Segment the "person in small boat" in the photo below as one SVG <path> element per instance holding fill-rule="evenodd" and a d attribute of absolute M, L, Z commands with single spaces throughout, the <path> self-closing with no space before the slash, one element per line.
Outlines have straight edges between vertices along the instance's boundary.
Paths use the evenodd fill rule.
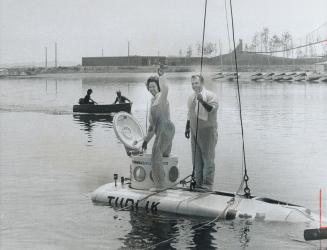
<path fill-rule="evenodd" d="M 188 99 L 188 112 L 185 132 L 185 136 L 188 140 L 191 137 L 192 158 L 196 183 L 195 187 L 211 191 L 214 182 L 215 164 L 214 160 L 215 156 L 215 148 L 218 140 L 217 123 L 218 100 L 215 94 L 204 87 L 204 79 L 202 75 L 193 75 L 191 78 L 192 88 L 194 92 Z"/>
<path fill-rule="evenodd" d="M 121 96 L 121 92 L 120 90 L 116 92 L 117 96 L 115 100 L 114 104 L 119 103 L 119 104 L 126 103 L 127 100 L 130 104 L 132 102 L 126 97 L 122 95 Z"/>
<path fill-rule="evenodd" d="M 162 157 L 168 157 L 170 154 L 172 146 L 172 142 L 175 132 L 175 127 L 170 118 L 170 110 L 169 103 L 167 98 L 168 94 L 168 88 L 162 65 L 158 70 L 158 76 L 153 76 L 149 77 L 146 83 L 146 86 L 148 90 L 152 95 L 149 119 L 149 126 L 147 134 L 144 138 L 142 149 L 146 151 L 148 143 L 154 135 L 156 136 L 153 144 L 152 151 L 151 161 L 152 167 L 152 175 L 155 187 L 152 191 L 161 190 L 165 188 L 163 184 L 164 176 L 165 175 L 162 164 Z"/>
<path fill-rule="evenodd" d="M 80 104 L 96 104 L 98 103 L 94 101 L 91 97 L 92 91 L 93 93 L 92 89 L 88 89 L 87 92 L 86 96 L 84 98 L 80 98 L 79 103 Z"/>

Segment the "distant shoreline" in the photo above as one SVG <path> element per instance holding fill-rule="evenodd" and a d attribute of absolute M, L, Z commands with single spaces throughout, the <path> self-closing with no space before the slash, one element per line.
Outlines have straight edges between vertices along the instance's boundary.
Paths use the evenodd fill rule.
<path fill-rule="evenodd" d="M 157 65 L 153 66 L 103 66 L 89 67 L 77 66 L 61 67 L 63 66 L 49 68 L 39 67 L 22 67 L 2 69 L 0 76 L 2 78 L 64 78 L 89 77 L 95 74 L 99 75 L 108 76 L 119 73 L 133 74 L 140 73 L 155 73 L 158 67 Z M 239 65 L 239 72 L 245 72 L 249 73 L 258 72 L 285 72 L 296 71 L 300 72 L 309 71 L 321 71 L 321 69 L 317 69 L 315 65 L 263 65 Z M 203 73 L 228 72 L 236 71 L 233 65 L 224 65 L 220 66 L 212 65 L 206 65 L 203 68 Z M 168 66 L 167 72 L 172 73 L 200 72 L 200 65 L 196 66 Z"/>

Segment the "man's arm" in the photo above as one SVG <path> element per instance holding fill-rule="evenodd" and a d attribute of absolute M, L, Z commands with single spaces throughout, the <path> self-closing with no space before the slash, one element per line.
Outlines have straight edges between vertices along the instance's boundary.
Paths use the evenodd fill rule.
<path fill-rule="evenodd" d="M 199 101 L 206 110 L 207 112 L 211 112 L 213 108 L 213 106 L 203 100 L 201 101 Z"/>
<path fill-rule="evenodd" d="M 188 140 L 190 137 L 190 120 L 187 120 L 186 125 L 185 134 L 185 136 Z"/>
<path fill-rule="evenodd" d="M 128 97 L 123 96 L 125 100 L 126 100 L 130 103 L 131 103 L 130 99 L 126 98 Z"/>
<path fill-rule="evenodd" d="M 212 112 L 210 111 L 217 110 L 218 108 L 218 104 L 217 99 L 214 95 L 210 95 L 207 102 L 203 100 L 203 98 L 201 94 L 200 93 L 197 97 L 198 100 L 201 104 L 206 110 L 208 112 Z"/>

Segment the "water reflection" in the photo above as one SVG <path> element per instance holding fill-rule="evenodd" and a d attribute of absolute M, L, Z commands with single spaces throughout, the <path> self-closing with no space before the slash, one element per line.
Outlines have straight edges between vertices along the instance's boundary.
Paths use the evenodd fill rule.
<path fill-rule="evenodd" d="M 143 212 L 130 211 L 130 222 L 132 227 L 129 233 L 122 239 L 123 245 L 120 249 L 179 249 L 183 248 L 192 249 L 217 249 L 215 234 L 218 234 L 216 223 L 213 223 L 209 225 L 204 225 L 209 221 L 205 220 L 195 220 L 183 217 L 160 213 L 160 215 L 147 214 Z"/>
<path fill-rule="evenodd" d="M 112 124 L 113 116 L 106 114 L 74 114 L 73 117 L 76 122 L 81 125 L 81 130 L 85 131 L 85 133 L 88 137 L 88 142 L 92 142 L 93 140 L 93 135 L 94 129 L 100 125 L 105 128 L 112 128 Z"/>
<path fill-rule="evenodd" d="M 249 246 L 248 245 L 250 240 L 250 236 L 249 235 L 251 222 L 249 221 L 244 221 L 244 225 L 242 225 L 239 229 L 239 233 L 240 241 L 242 249 L 244 249 Z"/>
<path fill-rule="evenodd" d="M 46 79 L 45 80 L 45 93 L 46 95 L 50 93 L 48 93 L 49 91 L 49 84 L 50 80 Z M 56 97 L 58 93 L 58 82 L 56 78 L 54 81 L 51 82 L 54 82 L 55 92 Z"/>
<path fill-rule="evenodd" d="M 178 234 L 178 230 L 177 226 L 179 223 L 177 218 L 172 218 L 167 216 L 157 215 L 149 215 L 142 211 L 140 212 L 130 211 L 130 222 L 132 227 L 129 233 L 124 237 L 123 242 L 124 246 L 119 249 L 142 249 L 146 248 L 153 249 L 177 249 L 171 245 L 173 241 L 168 240 L 170 239 Z M 159 243 L 164 241 L 168 241 L 157 246 L 158 242 Z"/>
<path fill-rule="evenodd" d="M 225 226 L 226 225 L 230 226 L 229 227 L 227 231 L 223 232 L 223 234 L 226 234 L 235 235 L 235 237 L 239 243 L 240 244 L 239 247 L 241 249 L 245 249 L 249 247 L 250 239 L 251 239 L 250 234 L 250 228 L 252 224 L 252 221 L 248 220 L 244 220 L 238 221 L 239 220 L 236 220 L 232 221 L 226 222 Z"/>
<path fill-rule="evenodd" d="M 213 234 L 218 232 L 217 231 L 215 228 L 215 224 L 211 225 L 209 225 L 200 229 L 196 229 L 199 227 L 197 226 L 193 227 L 195 231 L 194 232 L 193 240 L 194 246 L 195 247 L 191 249 L 217 249 L 214 242 L 215 238 L 213 235 Z"/>
<path fill-rule="evenodd" d="M 121 239 L 123 246 L 119 249 L 201 249 L 216 249 L 220 247 L 224 248 L 232 245 L 238 249 L 248 249 L 251 240 L 250 231 L 253 222 L 247 220 L 237 221 L 220 221 L 208 224 L 209 219 L 193 219 L 186 217 L 175 216 L 170 214 L 153 215 L 132 211 L 130 213 L 130 223 L 132 227 L 125 237 Z"/>

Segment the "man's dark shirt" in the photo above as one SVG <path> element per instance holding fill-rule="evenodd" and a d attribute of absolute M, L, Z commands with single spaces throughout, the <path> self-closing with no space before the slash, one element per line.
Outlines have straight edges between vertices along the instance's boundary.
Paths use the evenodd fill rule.
<path fill-rule="evenodd" d="M 113 103 L 118 103 L 116 102 L 120 103 L 118 104 L 127 103 L 125 102 L 130 100 L 124 96 L 120 96 L 119 98 L 117 95 L 115 102 Z"/>
<path fill-rule="evenodd" d="M 90 101 L 90 96 L 88 95 L 87 94 L 84 98 L 84 104 L 94 104 L 94 102 L 92 101 Z"/>

